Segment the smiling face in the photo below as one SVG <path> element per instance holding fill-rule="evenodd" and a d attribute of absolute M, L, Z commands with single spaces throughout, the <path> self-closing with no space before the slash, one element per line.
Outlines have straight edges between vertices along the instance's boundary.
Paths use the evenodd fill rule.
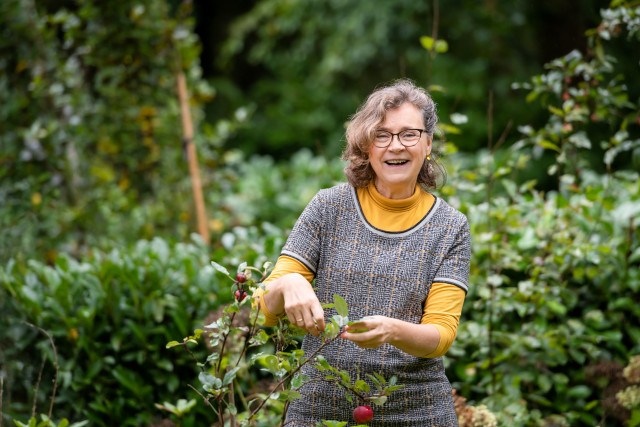
<path fill-rule="evenodd" d="M 369 161 L 375 173 L 375 184 L 377 189 L 383 196 L 393 199 L 401 199 L 411 197 L 414 193 L 418 175 L 426 157 L 431 151 L 432 138 L 423 132 L 421 137 L 416 145 L 409 147 L 402 145 L 397 136 L 393 137 L 390 145 L 384 148 L 379 148 L 372 144 L 369 150 Z M 409 103 L 404 103 L 398 107 L 387 111 L 385 119 L 377 129 L 395 133 L 408 129 L 423 129 L 424 125 L 421 113 L 415 106 Z"/>

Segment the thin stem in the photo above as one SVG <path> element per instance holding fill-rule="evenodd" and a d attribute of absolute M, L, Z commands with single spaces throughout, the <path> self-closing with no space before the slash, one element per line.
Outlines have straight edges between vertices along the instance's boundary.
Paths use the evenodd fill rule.
<path fill-rule="evenodd" d="M 496 152 L 500 146 L 504 143 L 509 132 L 513 124 L 513 120 L 510 120 L 500 136 L 494 147 L 492 148 L 491 152 L 492 154 Z"/>
<path fill-rule="evenodd" d="M 45 363 L 46 361 L 46 354 L 42 354 L 42 360 L 41 365 L 36 383 L 34 388 L 34 392 L 32 408 L 31 418 L 35 418 L 36 416 L 37 397 L 38 393 L 39 386 L 41 381 Z"/>
<path fill-rule="evenodd" d="M 218 363 L 215 369 L 216 376 L 218 376 L 222 361 L 224 351 L 228 337 L 231 333 L 229 332 L 225 334 L 221 348 L 219 351 L 220 357 L 218 361 Z M 229 325 L 230 325 L 230 332 L 231 331 L 231 326 L 235 317 L 236 313 L 235 312 L 231 314 Z"/>
<path fill-rule="evenodd" d="M 367 402 L 372 397 L 378 397 L 384 394 L 373 394 L 369 396 L 363 395 L 350 386 L 345 384 L 341 380 L 335 379 L 317 378 L 319 379 L 313 379 L 305 382 L 304 384 L 308 384 L 314 382 L 321 382 L 334 383 L 346 390 L 344 391 L 350 392 L 353 394 L 363 402 Z"/>
<path fill-rule="evenodd" d="M 208 398 L 207 398 L 198 390 L 190 384 L 186 384 L 201 397 L 206 404 L 208 406 L 209 406 L 216 415 L 219 419 L 220 418 L 220 414 L 217 412 L 215 408 L 211 403 Z"/>
<path fill-rule="evenodd" d="M 236 390 L 238 390 L 238 396 L 241 402 L 243 407 L 247 412 L 250 410 L 248 404 L 247 400 L 236 378 L 233 380 Z"/>
<path fill-rule="evenodd" d="M 56 347 L 52 337 L 47 331 L 39 327 L 28 322 L 23 322 L 31 327 L 36 329 L 45 334 L 48 338 L 51 344 L 53 350 L 54 358 L 54 366 L 55 370 L 53 382 L 53 388 L 48 415 L 48 420 L 45 426 L 48 426 L 51 419 L 55 398 L 57 387 L 57 380 L 59 368 L 58 361 L 58 356 Z"/>
<path fill-rule="evenodd" d="M 258 318 L 261 311 L 261 307 L 259 303 L 258 304 L 255 317 L 252 322 L 250 329 L 246 337 L 245 336 L 245 341 L 243 347 L 235 365 L 237 367 L 245 354 L 248 347 L 248 343 L 251 338 L 255 334 L 257 323 Z"/>
<path fill-rule="evenodd" d="M 331 339 L 326 341 L 310 356 L 301 364 L 292 371 L 276 385 L 262 401 L 258 407 L 254 410 L 248 418 L 250 420 L 257 414 L 267 401 L 284 383 L 295 375 L 301 368 L 314 359 L 317 354 L 325 347 L 337 339 L 341 337 L 339 333 L 337 336 Z"/>
<path fill-rule="evenodd" d="M 235 406 L 234 385 L 234 384 L 233 380 L 229 386 L 229 404 Z M 235 427 L 237 426 L 235 416 L 230 410 L 230 425 L 231 427 Z"/>

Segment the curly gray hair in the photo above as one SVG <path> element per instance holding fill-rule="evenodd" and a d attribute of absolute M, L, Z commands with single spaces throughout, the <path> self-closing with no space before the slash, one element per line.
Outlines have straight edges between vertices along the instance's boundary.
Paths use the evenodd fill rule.
<path fill-rule="evenodd" d="M 375 173 L 369 162 L 369 152 L 376 130 L 385 119 L 387 111 L 400 107 L 403 103 L 409 103 L 413 105 L 421 112 L 426 133 L 429 138 L 433 137 L 436 126 L 438 120 L 435 103 L 428 93 L 408 79 L 401 79 L 373 91 L 352 117 L 346 131 L 346 138 L 347 144 L 341 158 L 349 162 L 343 171 L 352 187 L 360 188 L 368 186 L 375 178 Z M 437 161 L 438 156 L 437 150 L 431 150 L 431 161 L 425 160 L 417 179 L 418 184 L 425 190 L 437 188 L 439 179 L 443 184 L 446 179 L 446 173 L 444 169 Z"/>

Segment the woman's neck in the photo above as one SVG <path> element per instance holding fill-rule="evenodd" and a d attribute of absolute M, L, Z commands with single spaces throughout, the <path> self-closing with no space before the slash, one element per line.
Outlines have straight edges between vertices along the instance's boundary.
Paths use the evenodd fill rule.
<path fill-rule="evenodd" d="M 396 187 L 394 186 L 389 186 L 381 184 L 380 182 L 374 181 L 374 185 L 379 194 L 389 199 L 405 199 L 409 198 L 414 195 L 416 189 L 415 184 L 408 186 L 404 185 Z"/>

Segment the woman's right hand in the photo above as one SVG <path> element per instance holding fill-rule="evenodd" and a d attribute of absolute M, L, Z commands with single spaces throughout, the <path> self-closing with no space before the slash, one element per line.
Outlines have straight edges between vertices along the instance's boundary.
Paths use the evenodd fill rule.
<path fill-rule="evenodd" d="M 268 284 L 264 299 L 268 309 L 273 313 L 281 313 L 284 309 L 291 323 L 304 330 L 316 337 L 325 329 L 324 312 L 320 303 L 310 283 L 301 275 L 297 273 L 292 273 L 281 277 Z"/>

